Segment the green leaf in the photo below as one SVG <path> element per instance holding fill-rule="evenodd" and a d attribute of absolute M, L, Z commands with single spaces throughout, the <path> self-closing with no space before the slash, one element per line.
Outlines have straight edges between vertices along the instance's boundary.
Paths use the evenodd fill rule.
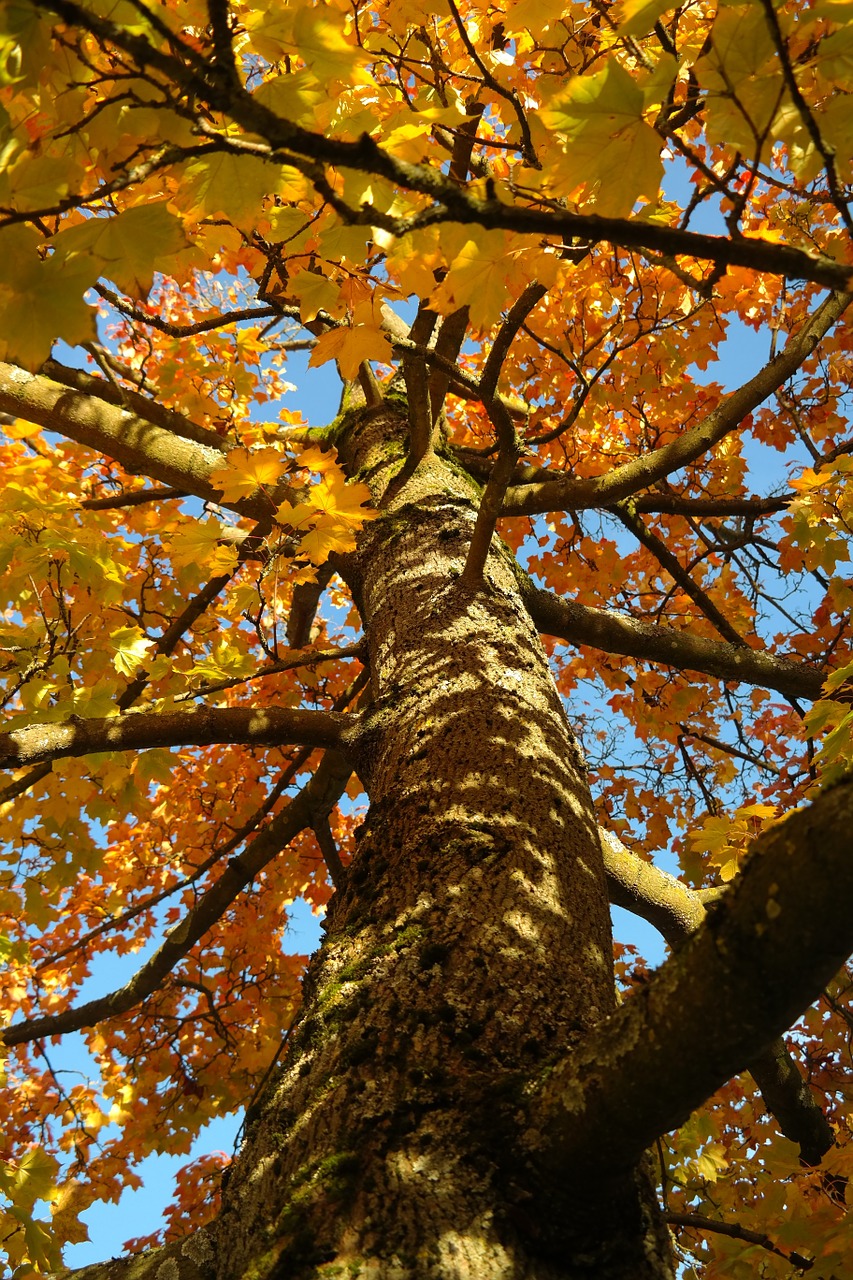
<path fill-rule="evenodd" d="M 756 4 L 721 8 L 714 19 L 711 50 L 695 64 L 695 72 L 700 84 L 707 92 L 706 114 L 708 138 L 712 141 L 727 144 L 751 157 L 756 156 L 759 142 L 764 140 L 786 97 L 784 81 L 762 8 Z"/>
<path fill-rule="evenodd" d="M 170 260 L 188 248 L 188 243 L 181 220 L 169 210 L 164 200 L 127 210 L 113 217 L 94 217 L 57 235 L 53 240 L 56 261 L 71 264 L 75 259 L 90 257 L 99 263 L 99 273 L 108 277 L 126 293 L 145 296 L 150 289 L 154 272 L 165 268 Z"/>
<path fill-rule="evenodd" d="M 110 639 L 114 652 L 113 663 L 118 673 L 130 677 L 147 659 L 149 650 L 153 642 L 146 637 L 138 627 L 122 627 L 110 634 Z"/>
<path fill-rule="evenodd" d="M 18 1164 L 17 1171 L 12 1182 L 11 1197 L 16 1208 L 23 1211 L 31 1210 L 37 1200 L 46 1199 L 54 1186 L 58 1169 L 57 1161 L 37 1146 L 25 1152 Z"/>
<path fill-rule="evenodd" d="M 614 59 L 610 58 L 599 73 L 574 77 L 539 115 L 547 127 L 565 135 L 566 141 L 565 157 L 554 166 L 563 194 L 583 185 L 594 199 L 596 212 L 613 216 L 627 216 L 640 195 L 656 200 L 663 171 L 661 159 L 662 139 L 643 119 L 645 104 L 643 92 L 632 76 Z M 659 93 L 664 86 L 656 83 L 655 90 Z"/>
<path fill-rule="evenodd" d="M 83 295 L 97 277 L 97 263 L 83 258 L 67 264 L 49 259 L 42 261 L 37 252 L 46 242 L 28 226 L 16 225 L 0 231 L 0 252 L 4 266 L 4 277 L 0 292 L 0 358 L 11 361 L 31 370 L 38 369 L 50 353 L 54 341 L 61 338 L 72 345 L 96 338 L 95 313 L 84 301 Z"/>
<path fill-rule="evenodd" d="M 250 226 L 258 219 L 264 199 L 273 194 L 280 194 L 293 170 L 250 155 L 235 155 L 224 151 L 190 161 L 184 172 L 184 178 L 178 199 L 190 217 L 223 214 L 238 226 Z"/>
<path fill-rule="evenodd" d="M 623 0 L 617 16 L 620 36 L 643 36 L 650 32 L 664 12 L 679 7 L 670 0 Z"/>

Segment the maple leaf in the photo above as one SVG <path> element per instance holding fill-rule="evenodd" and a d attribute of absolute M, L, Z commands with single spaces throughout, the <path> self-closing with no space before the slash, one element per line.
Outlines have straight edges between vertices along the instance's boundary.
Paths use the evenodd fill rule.
<path fill-rule="evenodd" d="M 120 675 L 131 676 L 144 664 L 153 645 L 152 641 L 146 637 L 138 627 L 122 627 L 110 633 L 110 646 L 113 651 L 113 664 Z"/>
<path fill-rule="evenodd" d="M 367 55 L 356 45 L 348 43 L 341 32 L 339 21 L 329 13 L 313 8 L 301 7 L 297 10 L 293 23 L 293 38 L 303 57 L 318 81 L 340 80 L 353 84 L 373 85 L 373 80 L 364 64 Z"/>
<path fill-rule="evenodd" d="M 304 324 L 314 320 L 322 309 L 337 319 L 343 314 L 343 308 L 339 300 L 340 286 L 320 273 L 302 270 L 289 279 L 289 291 L 299 300 L 301 318 Z"/>
<path fill-rule="evenodd" d="M 91 218 L 58 234 L 53 241 L 56 262 L 72 264 L 76 258 L 94 258 L 98 264 L 98 273 L 108 277 L 127 293 L 145 296 L 149 292 L 155 270 L 165 270 L 176 257 L 190 247 L 181 222 L 169 209 L 166 202 L 158 201 L 144 206 L 128 209 L 116 216 Z"/>
<path fill-rule="evenodd" d="M 285 500 L 276 508 L 276 518 L 277 522 L 295 529 L 305 529 L 311 527 L 317 518 L 318 512 L 316 507 L 310 502 L 306 502 L 294 505 L 289 500 Z"/>
<path fill-rule="evenodd" d="M 309 359 L 309 365 L 318 366 L 332 360 L 336 360 L 343 376 L 351 380 L 357 377 L 360 365 L 365 361 L 378 361 L 387 363 L 391 357 L 391 347 L 387 336 L 374 324 L 357 324 L 350 326 L 342 326 L 320 335 Z"/>
<path fill-rule="evenodd" d="M 552 98 L 540 114 L 544 124 L 566 136 L 565 154 L 553 164 L 561 189 L 569 193 L 582 186 L 594 200 L 596 211 L 613 216 L 626 216 L 640 195 L 654 201 L 657 197 L 663 172 L 661 137 L 642 118 L 646 105 L 643 94 L 630 74 L 613 58 L 608 58 L 602 71 L 572 78 L 567 87 Z"/>
<path fill-rule="evenodd" d="M 671 0 L 621 0 L 618 6 L 617 20 L 620 34 L 624 36 L 641 35 L 648 33 L 663 14 L 676 7 Z"/>
<path fill-rule="evenodd" d="M 321 519 L 301 538 L 300 548 L 310 559 L 314 565 L 322 565 L 333 552 L 348 553 L 355 550 L 356 543 L 351 529 L 343 522 L 333 518 L 328 520 Z"/>
<path fill-rule="evenodd" d="M 311 488 L 309 502 L 319 511 L 341 524 L 353 529 L 358 529 L 366 521 L 377 517 L 379 513 L 362 505 L 371 501 L 370 489 L 365 485 L 357 482 L 348 483 L 343 472 L 338 470 L 324 472 L 319 483 Z"/>
<path fill-rule="evenodd" d="M 223 214 L 237 226 L 252 225 L 260 214 L 262 204 L 267 197 L 280 192 L 289 180 L 281 167 L 256 157 L 237 156 L 224 151 L 197 158 L 187 164 L 179 194 L 175 201 L 191 220 L 207 215 Z"/>
<path fill-rule="evenodd" d="M 208 563 L 217 549 L 227 527 L 220 521 L 209 517 L 205 522 L 194 521 L 189 522 L 175 532 L 169 540 L 169 554 L 174 565 L 181 566 L 198 563 Z"/>
<path fill-rule="evenodd" d="M 341 483 L 345 482 L 346 477 L 337 460 L 336 450 L 325 451 L 315 447 L 308 447 L 300 450 L 297 456 L 297 464 L 313 472 L 321 473 L 332 472 L 341 476 Z"/>
<path fill-rule="evenodd" d="M 251 451 L 244 449 L 231 450 L 228 454 L 226 464 L 211 473 L 211 482 L 221 490 L 225 501 L 230 502 L 249 497 L 259 489 L 274 489 L 282 478 L 285 461 L 277 449 L 270 447 Z"/>
<path fill-rule="evenodd" d="M 95 312 L 84 300 L 83 295 L 97 277 L 97 265 L 89 259 L 66 262 L 40 259 L 39 251 L 45 241 L 28 227 L 20 225 L 0 229 L 0 251 L 4 256 L 4 273 L 0 288 L 0 358 L 17 362 L 27 369 L 36 370 L 48 356 L 55 340 L 60 336 L 71 343 L 88 341 L 96 337 Z M 38 305 L 33 305 L 33 298 L 38 298 Z"/>
<path fill-rule="evenodd" d="M 0 690 L 10 720 L 0 742 L 10 761 L 40 752 L 50 769 L 12 766 L 2 784 L 7 874 L 0 878 L 0 1020 L 4 1036 L 26 1035 L 30 1019 L 90 1017 L 83 987 L 118 956 L 138 952 L 142 983 L 174 959 L 175 971 L 136 1008 L 100 1002 L 87 1042 L 102 1079 L 56 1086 L 52 1061 L 23 1051 L 1 1080 L 0 1247 L 10 1273 L 58 1270 L 55 1241 L 82 1239 L 81 1210 L 138 1182 L 133 1164 L 154 1149 L 186 1150 L 208 1118 L 238 1111 L 266 1076 L 294 1014 L 303 959 L 283 954 L 288 907 L 299 894 L 321 907 L 342 874 L 301 1026 L 330 1022 L 356 1072 L 330 1093 L 302 1037 L 288 1037 L 287 1125 L 271 1102 L 284 1199 L 304 1183 L 299 1098 L 316 1099 L 332 1123 L 313 1125 L 317 1161 L 336 1161 L 349 1125 L 360 1153 L 351 1195 L 311 1220 L 330 1265 L 374 1169 L 358 1133 L 364 1028 L 336 1012 L 365 998 L 381 1040 L 396 1033 L 384 972 L 442 955 L 447 1000 L 494 1005 L 477 1060 L 487 1093 L 527 1070 L 540 1028 L 578 1026 L 578 1046 L 593 1045 L 612 998 L 607 904 L 594 827 L 600 818 L 630 842 L 640 880 L 665 856 L 686 921 L 702 915 L 690 885 L 731 886 L 721 928 L 744 907 L 737 881 L 755 833 L 829 781 L 845 786 L 853 755 L 849 428 L 851 341 L 843 300 L 853 251 L 846 197 L 853 63 L 850 0 L 704 5 L 622 0 L 612 6 L 409 0 L 363 6 L 192 1 L 151 11 L 129 0 L 51 7 L 13 0 L 0 7 L 0 314 L 0 591 Z M 740 935 L 735 979 L 714 985 L 682 946 L 674 970 L 692 977 L 677 1017 L 624 1038 L 639 1077 L 614 1088 L 609 1057 L 591 1063 L 595 1098 L 624 1117 L 583 1160 L 586 1198 L 630 1249 L 630 1222 L 654 1220 L 654 1196 L 622 1213 L 594 1166 L 636 1160 L 621 1142 L 638 1115 L 657 1144 L 671 1218 L 693 1218 L 678 1241 L 697 1277 L 791 1271 L 800 1257 L 843 1275 L 850 1232 L 825 1180 L 853 1169 L 843 1073 L 853 998 L 848 976 L 820 977 L 794 1040 L 839 1146 L 799 1155 L 743 1076 L 725 1081 L 675 1134 L 663 1132 L 697 1063 L 745 1063 L 759 1044 L 719 1045 L 719 1028 L 755 1028 L 808 980 L 818 947 L 804 915 L 790 984 L 749 955 L 798 913 L 769 887 Z M 172 1237 L 209 1220 L 220 1253 L 262 1237 L 269 1210 L 248 1193 L 260 1135 L 216 1220 L 215 1157 L 184 1169 L 165 1227 Z M 822 796 L 803 829 L 791 815 L 782 866 L 804 854 L 809 895 L 844 921 L 844 847 L 822 877 L 839 825 L 820 819 Z M 485 808 L 501 850 L 466 921 L 466 839 L 443 841 L 440 859 L 414 857 L 435 817 L 471 835 Z M 454 1057 L 453 1019 L 434 1025 L 434 993 L 414 982 L 406 1010 L 427 1075 Z M 103 722 L 169 740 L 194 702 L 192 743 L 48 759 L 47 743 L 105 745 Z M 559 1072 L 529 1084 L 548 1164 L 561 1162 Z M 525 1021 L 484 987 L 474 950 L 510 928 L 512 947 L 494 953 Z M 370 1060 L 378 1098 L 417 1106 L 422 1088 L 380 1052 Z M 361 783 L 331 768 L 339 732 L 369 773 L 376 803 L 360 846 Z M 318 399 L 281 409 L 309 350 L 331 417 L 345 379 L 344 406 L 328 428 Z M 550 1190 L 525 1181 L 529 1160 L 507 1135 L 535 1238 Z M 218 497 L 260 523 L 253 538 L 206 512 Z M 272 712 L 307 728 L 305 742 L 265 741 Z M 375 1248 L 394 1241 L 396 1204 L 377 1208 Z M 530 877 L 528 833 L 559 874 Z M 401 902 L 450 904 L 402 928 Z M 265 1280 L 265 1260 L 240 1256 L 225 1268 Z M 640 955 L 624 947 L 614 975 L 628 988 Z M 368 652 L 373 708 L 354 703 Z M 694 1225 L 716 1219 L 751 1234 L 739 1240 Z M 567 746 L 580 720 L 590 769 Z M 696 1007 L 706 1034 L 677 1042 Z M 775 856 L 771 829 L 747 876 Z M 33 1216 L 45 1196 L 55 1209 L 52 1230 Z M 157 926 L 174 931 L 150 967 Z M 375 931 L 397 941 L 376 958 Z M 660 1068 L 643 1078 L 650 1043 Z M 245 868 L 250 888 L 227 897 Z"/>

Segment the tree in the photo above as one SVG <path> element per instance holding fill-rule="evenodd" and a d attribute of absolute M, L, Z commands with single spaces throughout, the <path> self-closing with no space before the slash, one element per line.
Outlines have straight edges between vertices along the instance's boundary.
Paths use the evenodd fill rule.
<path fill-rule="evenodd" d="M 694 1277 L 842 1275 L 851 1245 L 844 1192 L 853 1161 L 849 1080 L 853 931 L 851 724 L 849 381 L 851 5 L 844 0 L 671 4 L 664 0 L 249 4 L 249 0 L 9 0 L 0 15 L 3 494 L 4 866 L 1 885 L 5 1067 L 2 1237 L 14 1276 L 57 1269 L 59 1244 L 86 1236 L 78 1214 L 138 1179 L 132 1165 L 153 1149 L 184 1152 L 208 1118 L 248 1105 L 240 1156 L 226 1168 L 212 1156 L 185 1168 L 165 1239 L 132 1242 L 129 1259 L 85 1269 L 85 1277 L 316 1277 L 663 1280 L 683 1261 Z M 286 361 L 300 351 L 342 383 L 341 413 L 329 426 L 309 426 L 287 402 Z M 611 939 L 609 901 L 648 918 L 672 951 L 654 976 Z M 324 943 L 307 968 L 281 949 L 289 905 L 299 894 L 327 910 Z M 52 1063 L 56 1037 L 82 1030 L 102 1081 L 69 1085 Z M 767 353 L 739 386 L 707 369 L 752 329 Z M 133 980 L 96 999 L 83 990 L 94 964 L 146 949 Z M 654 861 L 668 847 L 679 857 L 677 878 Z"/>

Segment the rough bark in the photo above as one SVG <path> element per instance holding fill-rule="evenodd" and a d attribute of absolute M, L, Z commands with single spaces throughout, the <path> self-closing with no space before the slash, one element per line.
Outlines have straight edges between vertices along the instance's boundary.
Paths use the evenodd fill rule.
<path fill-rule="evenodd" d="M 175 433 L 174 424 L 167 428 L 142 415 L 143 398 L 134 397 L 134 409 L 120 406 L 9 364 L 0 363 L 0 411 L 40 425 L 118 461 L 130 474 L 142 474 L 176 488 L 184 488 L 207 501 L 212 501 L 258 521 L 268 518 L 276 503 L 288 495 L 286 486 L 280 486 L 273 496 L 259 492 L 234 502 L 225 501 L 210 476 L 226 464 L 227 445 L 212 432 L 201 432 L 186 420 L 184 433 Z"/>
<path fill-rule="evenodd" d="M 305 1007 L 280 1078 L 270 1090 L 230 1179 L 216 1232 L 219 1278 L 369 1276 L 374 1280 L 529 1277 L 533 1280 L 660 1280 L 671 1275 L 668 1242 L 643 1165 L 586 1193 L 532 1198 L 512 1158 L 520 1143 L 520 1084 L 571 1046 L 614 1007 L 614 989 L 604 870 L 585 772 L 509 559 L 493 541 L 480 591 L 460 581 L 474 523 L 476 494 L 450 466 L 430 452 L 413 473 L 399 472 L 403 422 L 393 408 L 364 413 L 339 448 L 385 506 L 347 572 L 357 594 L 368 638 L 374 701 L 356 748 L 356 762 L 372 802 L 354 862 L 329 908 L 326 942 L 308 972 Z"/>
<path fill-rule="evenodd" d="M 826 672 L 804 661 L 704 637 L 687 630 L 679 631 L 604 609 L 590 608 L 574 600 L 563 599 L 548 591 L 537 588 L 530 581 L 524 591 L 525 603 L 540 632 L 577 644 L 587 645 L 604 651 L 670 665 L 682 671 L 696 671 L 728 681 L 740 681 L 774 689 L 790 697 L 813 699 L 820 697 Z"/>
<path fill-rule="evenodd" d="M 619 1158 L 629 1165 L 655 1137 L 680 1125 L 715 1090 L 744 1068 L 815 1000 L 845 962 L 853 947 L 853 870 L 849 834 L 853 813 L 853 781 L 848 779 L 764 833 L 754 844 L 742 876 L 708 913 L 704 924 L 646 987 L 589 1035 L 578 1052 L 561 1062 L 530 1098 L 537 1123 L 527 1140 L 545 1152 L 553 1176 L 573 1177 L 579 1168 L 594 1177 L 598 1166 L 613 1167 L 609 1143 L 618 1142 Z"/>
<path fill-rule="evenodd" d="M 30 725 L 0 734 L 0 767 L 11 768 L 103 751 L 143 750 L 156 747 L 203 745 L 223 742 L 256 745 L 298 745 L 328 747 L 336 746 L 350 717 L 338 713 L 307 710 L 250 707 L 246 708 L 202 708 L 185 711 L 135 711 L 104 719 L 87 719 L 76 717 L 66 722 Z"/>

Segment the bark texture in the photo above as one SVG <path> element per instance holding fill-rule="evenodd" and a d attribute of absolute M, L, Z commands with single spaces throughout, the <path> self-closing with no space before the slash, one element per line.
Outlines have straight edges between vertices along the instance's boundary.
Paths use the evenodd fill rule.
<path fill-rule="evenodd" d="M 475 519 L 477 495 L 449 463 L 429 451 L 410 475 L 404 467 L 405 421 L 398 409 L 388 406 L 354 415 L 336 442 L 351 472 L 370 483 L 383 509 L 346 572 L 358 597 L 369 645 L 373 703 L 353 751 L 371 803 L 355 859 L 329 910 L 326 942 L 309 970 L 304 1009 L 280 1077 L 271 1085 L 228 1183 L 216 1231 L 219 1280 L 357 1276 L 380 1280 L 582 1280 L 662 1280 L 671 1274 L 668 1240 L 642 1167 L 587 1191 L 559 1189 L 534 1198 L 535 1170 L 523 1162 L 524 1091 L 615 1006 L 610 930 L 602 856 L 583 767 L 509 558 L 495 539 L 479 590 L 459 582 Z"/>

